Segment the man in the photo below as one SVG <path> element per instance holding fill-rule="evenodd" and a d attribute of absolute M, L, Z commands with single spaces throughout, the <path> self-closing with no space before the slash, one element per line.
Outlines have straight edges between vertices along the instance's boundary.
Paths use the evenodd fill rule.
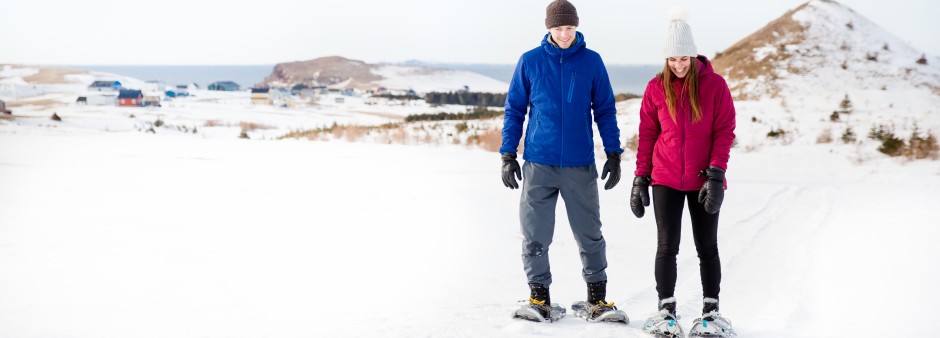
<path fill-rule="evenodd" d="M 588 288 L 587 311 L 588 319 L 597 319 L 607 312 L 618 312 L 612 303 L 606 302 L 606 246 L 601 229 L 591 113 L 602 138 L 607 159 L 601 178 L 605 179 L 610 174 L 604 189 L 612 189 L 620 179 L 620 157 L 623 151 L 619 144 L 619 130 L 616 120 L 615 100 L 604 63 L 596 52 L 586 48 L 583 34 L 576 31 L 579 21 L 575 7 L 567 0 L 555 0 L 547 6 L 545 22 L 549 32 L 544 37 L 540 46 L 523 54 L 516 67 L 506 100 L 501 152 L 503 184 L 512 189 L 520 188 L 516 178 L 523 180 L 520 207 L 521 230 L 524 236 L 522 257 L 531 292 L 528 304 L 516 312 L 516 317 L 537 321 L 552 321 L 563 308 L 559 308 L 553 313 L 549 295 L 549 287 L 552 281 L 549 265 L 548 250 L 554 231 L 555 209 L 559 193 L 564 200 L 571 227 L 579 247 L 583 267 L 582 274 Z M 527 113 L 529 118 L 525 134 L 523 165 L 521 169 L 515 157 Z"/>

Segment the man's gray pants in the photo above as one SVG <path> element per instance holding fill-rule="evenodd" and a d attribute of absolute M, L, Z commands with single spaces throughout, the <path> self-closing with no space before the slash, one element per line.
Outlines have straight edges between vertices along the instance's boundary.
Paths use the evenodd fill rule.
<path fill-rule="evenodd" d="M 564 200 L 570 225 L 575 239 L 580 249 L 583 279 L 587 282 L 607 281 L 606 243 L 602 235 L 599 211 L 599 197 L 597 183 L 598 174 L 595 165 L 575 167 L 563 167 L 539 164 L 526 161 L 522 166 L 523 182 L 520 209 L 521 230 L 524 237 L 522 258 L 529 283 L 538 283 L 548 287 L 552 281 L 550 269 L 548 250 L 553 238 L 555 223 L 555 210 L 559 193 Z"/>

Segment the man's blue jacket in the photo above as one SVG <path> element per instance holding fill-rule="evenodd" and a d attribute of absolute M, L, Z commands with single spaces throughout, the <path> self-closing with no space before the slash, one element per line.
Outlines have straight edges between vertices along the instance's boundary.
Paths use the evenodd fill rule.
<path fill-rule="evenodd" d="M 562 49 L 549 41 L 550 34 L 546 34 L 540 46 L 523 54 L 516 66 L 506 99 L 501 153 L 516 153 L 527 112 L 530 119 L 526 127 L 523 159 L 527 161 L 554 166 L 583 166 L 595 164 L 592 113 L 602 139 L 605 152 L 622 153 L 616 117 L 615 99 L 605 66 L 599 54 L 587 48 L 582 33 L 576 32 L 576 41 L 568 49 Z"/>

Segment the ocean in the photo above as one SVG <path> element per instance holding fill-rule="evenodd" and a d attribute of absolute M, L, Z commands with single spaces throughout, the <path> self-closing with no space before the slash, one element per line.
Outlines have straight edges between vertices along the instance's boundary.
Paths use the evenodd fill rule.
<path fill-rule="evenodd" d="M 63 65 L 68 68 L 105 72 L 133 77 L 145 81 L 154 80 L 161 81 L 169 85 L 195 83 L 204 88 L 209 84 L 218 81 L 234 81 L 244 88 L 251 87 L 260 82 L 272 72 L 275 65 L 243 65 L 229 66 L 193 65 Z M 661 69 L 661 66 L 643 65 L 607 65 L 608 73 L 615 93 L 625 93 L 642 94 L 650 78 Z M 424 64 L 426 66 L 475 72 L 508 83 L 511 79 L 515 65 L 505 64 Z"/>

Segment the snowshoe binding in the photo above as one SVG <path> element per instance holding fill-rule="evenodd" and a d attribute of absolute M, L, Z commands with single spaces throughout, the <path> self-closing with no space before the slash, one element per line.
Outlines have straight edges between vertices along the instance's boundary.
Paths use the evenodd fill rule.
<path fill-rule="evenodd" d="M 701 318 L 695 319 L 689 333 L 689 337 L 714 338 L 725 338 L 736 337 L 736 334 L 729 319 L 722 317 L 718 311 L 718 300 L 714 298 L 704 298 L 703 314 Z"/>
<path fill-rule="evenodd" d="M 684 337 L 684 331 L 678 322 L 679 317 L 676 314 L 676 300 L 673 296 L 659 301 L 659 313 L 647 319 L 643 327 L 643 331 L 657 338 L 680 338 Z"/>
<path fill-rule="evenodd" d="M 572 304 L 572 310 L 577 317 L 584 319 L 589 322 L 617 322 L 627 324 L 629 323 L 629 318 L 623 311 L 619 310 L 615 307 L 613 302 L 606 302 L 606 285 L 607 281 L 596 282 L 588 283 L 588 301 L 579 301 Z"/>
<path fill-rule="evenodd" d="M 565 316 L 566 312 L 565 308 L 557 304 L 551 304 L 548 289 L 540 284 L 534 283 L 530 283 L 530 290 L 531 294 L 528 301 L 523 301 L 523 305 L 513 313 L 513 318 L 521 319 L 538 322 L 553 322 L 559 320 Z"/>

